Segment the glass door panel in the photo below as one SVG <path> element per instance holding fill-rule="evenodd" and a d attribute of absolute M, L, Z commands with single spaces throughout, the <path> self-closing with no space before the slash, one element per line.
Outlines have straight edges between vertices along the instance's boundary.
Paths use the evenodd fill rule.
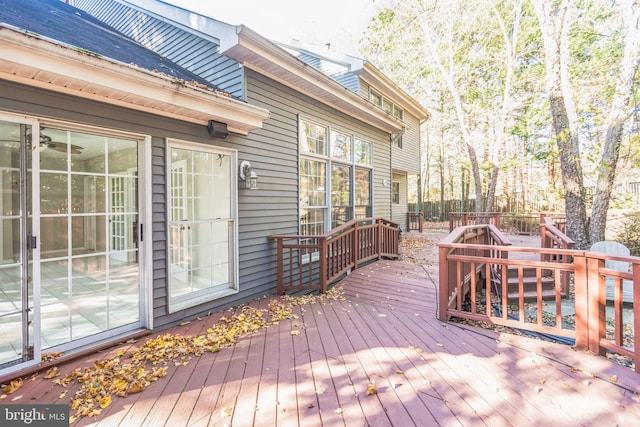
<path fill-rule="evenodd" d="M 32 128 L 28 125 L 0 120 L 0 304 L 0 368 L 33 360 L 34 354 L 34 337 L 32 323 L 34 312 L 31 274 L 30 270 L 31 252 L 27 246 L 27 236 L 30 231 L 30 223 L 28 201 L 26 196 L 29 186 L 27 180 L 31 159 L 31 148 Z"/>
<path fill-rule="evenodd" d="M 138 141 L 47 127 L 41 131 L 46 144 L 41 145 L 40 168 L 41 183 L 40 194 L 42 320 L 43 348 L 58 346 L 73 347 L 73 341 L 100 334 L 107 334 L 114 328 L 138 323 L 140 319 L 140 284 L 137 229 L 138 225 Z"/>

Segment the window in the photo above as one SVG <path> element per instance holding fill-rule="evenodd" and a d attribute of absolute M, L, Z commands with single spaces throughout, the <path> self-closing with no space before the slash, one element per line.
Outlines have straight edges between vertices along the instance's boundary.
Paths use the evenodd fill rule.
<path fill-rule="evenodd" d="M 388 113 L 401 120 L 403 119 L 403 110 L 390 100 L 374 90 L 370 88 L 369 93 L 369 101 L 385 110 Z"/>
<path fill-rule="evenodd" d="M 300 234 L 305 235 L 318 235 L 347 222 L 352 219 L 371 216 L 372 210 L 371 198 L 372 162 L 372 144 L 344 131 L 301 120 L 300 125 L 299 197 L 300 211 Z M 327 148 L 327 135 L 330 143 Z M 326 146 L 327 152 L 323 151 Z"/>
<path fill-rule="evenodd" d="M 399 204 L 400 202 L 400 183 L 395 181 L 393 182 L 392 183 L 392 203 L 395 204 Z"/>
<path fill-rule="evenodd" d="M 169 147 L 169 193 L 170 197 L 169 222 L 169 270 L 170 304 L 172 310 L 180 309 L 237 292 L 235 243 L 236 229 L 236 212 L 234 199 L 235 185 L 236 156 L 234 152 L 212 147 L 171 141 Z"/>
<path fill-rule="evenodd" d="M 351 161 L 351 143 L 352 139 L 350 135 L 334 131 L 331 131 L 331 157 L 335 159 Z"/>
<path fill-rule="evenodd" d="M 372 165 L 371 151 L 372 151 L 371 143 L 363 141 L 359 139 L 355 139 L 354 144 L 354 159 L 355 163 L 365 165 Z"/>
<path fill-rule="evenodd" d="M 355 218 L 357 219 L 371 217 L 372 215 L 371 192 L 371 169 L 356 167 L 355 188 Z"/>
<path fill-rule="evenodd" d="M 327 215 L 326 186 L 326 163 L 322 161 L 301 158 L 299 163 L 300 205 L 300 214 L 301 234 L 306 235 L 316 235 L 325 233 L 325 220 Z"/>
<path fill-rule="evenodd" d="M 334 228 L 345 223 L 353 218 L 353 209 L 351 199 L 351 166 L 340 164 L 333 164 L 331 176 L 331 213 L 331 228 Z"/>

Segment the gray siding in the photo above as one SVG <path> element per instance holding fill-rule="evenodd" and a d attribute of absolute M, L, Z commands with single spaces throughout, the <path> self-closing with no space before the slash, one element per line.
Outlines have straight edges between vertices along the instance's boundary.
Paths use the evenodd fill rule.
<path fill-rule="evenodd" d="M 218 53 L 219 45 L 210 39 L 182 30 L 169 22 L 158 19 L 144 12 L 111 0 L 74 0 L 73 5 L 96 17 L 120 32 L 148 48 L 172 60 L 177 64 L 209 81 L 218 88 L 238 98 L 244 98 L 243 83 L 244 77 L 243 68 L 236 62 Z M 158 70 L 167 74 L 171 74 L 171 70 Z"/>
<path fill-rule="evenodd" d="M 403 122 L 406 127 L 402 142 L 402 149 L 393 145 L 392 152 L 392 168 L 395 170 L 405 171 L 414 174 L 419 174 L 421 170 L 421 164 L 420 129 L 420 125 L 419 120 L 405 111 L 403 118 Z"/>
<path fill-rule="evenodd" d="M 299 229 L 298 211 L 298 115 L 338 129 L 351 132 L 372 143 L 374 168 L 373 175 L 373 215 L 390 218 L 390 186 L 383 186 L 383 179 L 391 179 L 390 158 L 390 146 L 387 134 L 316 101 L 306 97 L 285 86 L 250 70 L 247 73 L 247 99 L 251 104 L 268 109 L 271 113 L 263 128 L 252 132 L 247 139 L 247 143 L 238 146 L 239 158 L 250 160 L 259 176 L 259 190 L 241 193 L 239 203 L 241 212 L 240 241 L 242 267 L 250 279 L 261 280 L 267 271 L 275 273 L 275 246 L 265 238 L 270 234 L 297 234 Z M 260 287 L 261 291 L 271 289 L 274 283 L 254 284 Z"/>
<path fill-rule="evenodd" d="M 408 182 L 406 174 L 393 173 L 393 181 L 400 183 L 400 191 L 399 204 L 392 204 L 392 210 L 391 221 L 398 223 L 403 230 L 407 230 L 408 228 L 407 218 L 408 206 Z"/>

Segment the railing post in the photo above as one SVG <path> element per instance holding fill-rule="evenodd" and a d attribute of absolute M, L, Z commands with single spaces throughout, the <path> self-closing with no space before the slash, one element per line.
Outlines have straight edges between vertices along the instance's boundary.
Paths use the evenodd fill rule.
<path fill-rule="evenodd" d="M 283 272 L 283 238 L 277 238 L 277 291 L 278 295 L 284 295 Z"/>
<path fill-rule="evenodd" d="M 588 316 L 585 320 L 588 330 L 588 350 L 596 354 L 601 355 L 605 355 L 605 349 L 600 347 L 600 340 L 606 336 L 606 302 L 605 279 L 599 272 L 600 268 L 604 268 L 605 264 L 605 260 L 585 256 L 586 270 L 586 293 L 585 297 L 588 305 L 587 310 Z M 578 306 L 578 290 L 576 286 L 576 325 L 578 325 L 578 313 L 581 307 Z M 577 269 L 577 260 L 574 255 L 574 263 Z M 573 280 L 577 285 L 578 279 L 577 277 Z"/>
<path fill-rule="evenodd" d="M 447 313 L 449 294 L 450 296 L 449 288 L 450 290 L 449 284 L 450 280 L 449 273 L 449 267 L 447 264 L 447 254 L 449 249 L 445 247 L 438 247 L 439 265 L 439 277 L 438 300 L 438 311 L 437 316 L 440 321 L 447 321 L 448 319 Z"/>
<path fill-rule="evenodd" d="M 318 278 L 319 280 L 319 289 L 322 294 L 326 293 L 327 287 L 327 265 L 328 247 L 326 237 L 322 236 L 320 239 L 321 245 L 320 243 L 319 266 Z"/>
<path fill-rule="evenodd" d="M 634 350 L 635 372 L 640 374 L 640 315 L 636 314 L 633 316 L 634 330 Z M 633 283 L 633 303 L 635 308 L 640 307 L 640 264 L 634 263 L 632 267 Z"/>
<path fill-rule="evenodd" d="M 360 258 L 359 250 L 360 246 L 359 241 L 359 228 L 357 220 L 354 225 L 353 232 L 354 233 L 352 241 L 352 248 L 351 248 L 353 260 L 353 270 L 357 269 Z"/>
<path fill-rule="evenodd" d="M 422 212 L 420 212 L 418 213 L 419 217 L 419 232 L 421 233 L 423 232 L 424 222 L 424 216 Z"/>
<path fill-rule="evenodd" d="M 587 270 L 587 261 L 585 255 L 574 256 L 574 265 L 575 301 L 576 347 L 583 350 L 587 350 L 590 345 L 591 317 L 589 297 L 590 295 L 588 271 Z"/>
<path fill-rule="evenodd" d="M 377 248 L 378 260 L 382 259 L 383 246 L 382 248 L 383 236 L 383 230 L 380 221 L 376 220 Z"/>

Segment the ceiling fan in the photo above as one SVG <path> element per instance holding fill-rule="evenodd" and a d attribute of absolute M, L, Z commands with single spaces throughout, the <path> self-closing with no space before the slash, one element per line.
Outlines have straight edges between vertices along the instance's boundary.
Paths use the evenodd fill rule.
<path fill-rule="evenodd" d="M 49 136 L 41 132 L 40 135 L 40 146 L 43 147 L 49 148 L 49 149 L 61 152 L 66 153 L 69 145 L 70 154 L 81 154 L 84 147 L 77 145 L 73 144 L 69 144 L 61 142 L 55 141 Z M 0 140 L 0 142 L 13 143 L 19 143 L 19 139 L 9 139 L 5 140 Z M 31 132 L 26 135 L 26 140 L 27 144 L 31 145 L 32 136 Z"/>
<path fill-rule="evenodd" d="M 66 153 L 68 145 L 70 145 L 70 150 L 71 154 L 81 154 L 83 147 L 76 145 L 53 141 L 51 137 L 43 133 L 40 133 L 40 146 L 50 148 L 50 149 Z M 30 135 L 27 136 L 30 138 Z"/>

